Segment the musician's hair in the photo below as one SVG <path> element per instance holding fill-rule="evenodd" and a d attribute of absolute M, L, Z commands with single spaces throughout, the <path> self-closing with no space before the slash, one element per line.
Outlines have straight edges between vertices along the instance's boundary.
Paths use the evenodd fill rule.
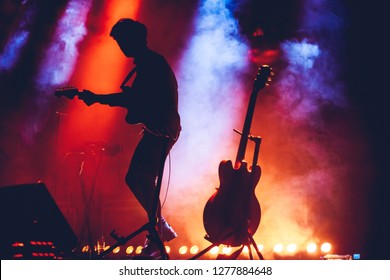
<path fill-rule="evenodd" d="M 137 21 L 135 21 L 129 18 L 122 18 L 113 26 L 109 36 L 113 37 L 115 39 L 120 38 L 124 39 L 128 39 L 135 42 L 146 45 L 147 29 L 145 25 Z"/>

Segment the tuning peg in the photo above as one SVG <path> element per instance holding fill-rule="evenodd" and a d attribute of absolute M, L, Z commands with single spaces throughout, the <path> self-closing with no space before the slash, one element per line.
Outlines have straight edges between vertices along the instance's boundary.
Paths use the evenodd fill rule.
<path fill-rule="evenodd" d="M 265 83 L 265 86 L 268 87 L 271 85 L 269 83 Z"/>
<path fill-rule="evenodd" d="M 271 76 L 274 76 L 275 74 L 272 70 L 270 73 Z"/>
<path fill-rule="evenodd" d="M 272 80 L 272 78 L 270 77 L 266 80 L 269 82 L 273 81 Z"/>

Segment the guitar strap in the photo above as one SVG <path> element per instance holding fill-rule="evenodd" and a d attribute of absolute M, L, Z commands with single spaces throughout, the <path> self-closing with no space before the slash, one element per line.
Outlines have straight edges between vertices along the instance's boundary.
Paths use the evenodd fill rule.
<path fill-rule="evenodd" d="M 128 74 L 120 86 L 121 89 L 124 90 L 125 86 L 127 83 L 135 73 L 136 71 L 136 67 L 138 66 L 135 66 Z"/>

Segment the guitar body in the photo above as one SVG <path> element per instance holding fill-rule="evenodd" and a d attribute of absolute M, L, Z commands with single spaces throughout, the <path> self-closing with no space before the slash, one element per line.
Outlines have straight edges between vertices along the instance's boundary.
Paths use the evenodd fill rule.
<path fill-rule="evenodd" d="M 261 176 L 261 169 L 257 164 L 252 170 L 248 170 L 247 163 L 244 161 L 238 169 L 234 169 L 231 160 L 226 161 L 222 161 L 219 166 L 219 172 L 220 186 L 214 194 L 210 198 L 206 204 L 203 215 L 204 226 L 207 234 L 206 239 L 213 243 L 218 243 L 233 246 L 238 246 L 247 242 L 248 238 L 248 232 L 253 235 L 256 231 L 259 225 L 261 217 L 261 210 L 260 205 L 255 195 L 255 188 Z"/>

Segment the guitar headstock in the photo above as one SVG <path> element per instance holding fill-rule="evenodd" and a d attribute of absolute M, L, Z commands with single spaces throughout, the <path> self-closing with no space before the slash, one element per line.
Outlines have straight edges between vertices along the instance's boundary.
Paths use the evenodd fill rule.
<path fill-rule="evenodd" d="M 269 84 L 272 80 L 272 76 L 274 76 L 274 72 L 273 72 L 271 67 L 267 65 L 261 65 L 258 70 L 257 76 L 256 76 L 253 87 L 253 91 L 256 92 L 269 85 Z"/>
<path fill-rule="evenodd" d="M 61 87 L 56 90 L 54 94 L 58 97 L 63 96 L 68 97 L 66 98 L 72 99 L 77 95 L 79 94 L 79 90 L 75 87 L 69 86 L 65 87 Z"/>

